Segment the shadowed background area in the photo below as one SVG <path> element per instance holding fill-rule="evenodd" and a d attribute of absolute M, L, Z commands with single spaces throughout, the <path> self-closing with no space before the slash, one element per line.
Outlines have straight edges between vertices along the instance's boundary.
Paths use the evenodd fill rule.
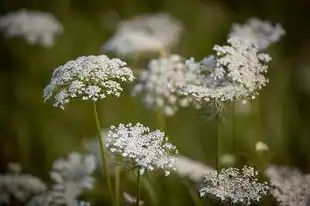
<path fill-rule="evenodd" d="M 143 14 L 166 12 L 181 22 L 183 26 L 182 36 L 178 45 L 172 49 L 172 53 L 176 53 L 182 56 L 200 59 L 211 54 L 214 44 L 224 44 L 232 23 L 244 23 L 249 17 L 255 17 L 275 23 L 281 23 L 287 34 L 279 41 L 271 46 L 266 51 L 272 58 L 267 75 L 271 82 L 261 92 L 259 98 L 244 106 L 240 106 L 239 111 L 235 117 L 235 125 L 237 141 L 235 145 L 241 163 L 253 163 L 252 155 L 255 142 L 260 138 L 268 145 L 272 163 L 296 166 L 306 173 L 310 173 L 310 26 L 310 2 L 301 0 L 290 1 L 276 0 L 263 0 L 259 1 L 241 0 L 225 1 L 215 0 L 211 1 L 185 0 L 90 0 L 86 1 L 78 0 L 3 0 L 0 9 L 1 15 L 24 8 L 30 10 L 38 10 L 52 13 L 64 25 L 64 33 L 57 37 L 54 47 L 48 48 L 28 44 L 21 38 L 7 38 L 1 35 L 1 120 L 0 155 L 0 173 L 5 172 L 8 162 L 20 162 L 25 171 L 50 182 L 48 173 L 54 160 L 67 155 L 71 151 L 86 152 L 85 143 L 97 137 L 91 102 L 76 101 L 64 110 L 53 107 L 51 102 L 43 103 L 43 88 L 49 83 L 52 72 L 56 67 L 80 56 L 99 55 L 101 46 L 114 34 L 117 22 Z M 189 108 L 178 110 L 176 115 L 166 118 L 166 134 L 177 147 L 181 154 L 214 167 L 215 161 L 214 119 L 208 118 L 208 111 Z M 105 101 L 100 101 L 100 118 L 103 128 L 119 123 L 140 122 L 154 129 L 159 127 L 155 112 L 146 108 L 138 97 L 131 97 L 132 85 L 126 85 L 125 91 L 120 98 L 110 98 Z M 175 177 L 165 179 L 163 176 L 155 176 L 155 189 L 158 194 L 159 205 L 193 205 L 192 200 L 184 184 Z M 222 154 L 232 152 L 232 116 L 231 105 L 227 105 L 223 113 L 224 118 L 220 130 Z M 151 57 L 136 62 L 131 58 L 122 58 L 128 62 L 129 67 L 134 64 L 138 68 L 146 68 Z M 100 205 L 103 201 L 99 195 L 90 193 L 83 195 L 95 205 Z M 122 185 L 124 190 L 134 191 L 134 184 Z M 266 199 L 261 205 L 276 205 Z M 101 191 L 102 187 L 98 186 L 93 190 Z M 116 56 L 110 52 L 111 57 Z"/>

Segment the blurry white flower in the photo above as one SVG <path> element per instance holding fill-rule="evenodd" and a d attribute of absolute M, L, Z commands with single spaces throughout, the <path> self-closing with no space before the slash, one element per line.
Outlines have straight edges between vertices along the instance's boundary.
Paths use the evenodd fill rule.
<path fill-rule="evenodd" d="M 136 197 L 133 196 L 125 192 L 124 191 L 123 196 L 124 198 L 126 203 L 131 204 L 136 204 L 137 200 L 136 201 Z M 140 206 L 144 205 L 144 201 L 143 200 L 139 200 L 139 204 Z"/>
<path fill-rule="evenodd" d="M 269 149 L 267 144 L 261 141 L 257 142 L 256 142 L 255 146 L 255 150 L 259 152 L 265 151 Z"/>
<path fill-rule="evenodd" d="M 306 206 L 310 205 L 310 174 L 304 175 L 298 170 L 283 166 L 277 166 L 273 165 L 268 167 L 265 173 L 270 180 L 271 188 L 271 194 L 274 196 L 281 206 Z"/>
<path fill-rule="evenodd" d="M 215 171 L 208 172 L 210 173 L 206 175 L 202 188 L 200 190 L 200 195 L 203 196 L 211 195 L 216 197 L 222 201 L 227 202 L 236 203 L 240 203 L 244 205 L 249 205 L 254 202 L 258 202 L 264 195 L 266 195 L 269 188 L 268 184 L 265 182 L 259 182 L 257 178 L 258 172 L 252 167 L 246 166 L 240 170 L 241 169 L 233 168 L 223 169 L 219 172 Z"/>
<path fill-rule="evenodd" d="M 184 156 L 179 156 L 181 155 L 177 156 L 177 162 L 176 172 L 179 176 L 184 177 L 189 177 L 192 181 L 197 182 L 199 181 L 210 172 L 213 171 L 213 168 L 194 160 L 192 160 Z"/>
<path fill-rule="evenodd" d="M 285 33 L 285 32 L 280 24 L 276 24 L 274 27 L 270 22 L 266 21 L 263 21 L 256 18 L 250 18 L 246 23 L 242 25 L 238 24 L 233 24 L 229 35 L 232 36 L 230 37 L 235 36 L 251 40 L 257 44 L 259 49 L 261 50 L 265 49 L 271 44 L 276 42 L 280 40 L 280 39 Z"/>
<path fill-rule="evenodd" d="M 43 192 L 47 189 L 46 185 L 38 178 L 29 174 L 24 174 L 20 173 L 20 167 L 20 165 L 16 164 L 13 165 L 14 169 L 19 169 L 19 170 L 17 170 L 11 171 L 14 173 L 9 173 L 2 175 L 0 175 L 0 203 L 2 202 L 8 204 L 9 204 L 10 198 L 9 200 L 10 195 L 21 201 L 25 201 L 29 198 L 35 195 L 39 194 Z"/>
<path fill-rule="evenodd" d="M 179 95 L 174 92 L 175 86 L 179 86 L 183 85 L 188 78 L 191 73 L 189 71 L 191 66 L 193 67 L 197 65 L 191 65 L 190 61 L 186 61 L 178 55 L 172 55 L 166 58 L 163 57 L 158 59 L 152 60 L 151 61 L 148 66 L 148 70 L 144 71 L 141 75 L 138 82 L 133 89 L 133 95 L 137 95 L 142 93 L 143 97 L 143 101 L 148 108 L 160 108 L 166 116 L 170 116 L 175 114 L 179 107 L 186 107 L 193 101 L 189 98 L 191 97 Z M 193 106 L 198 106 L 197 104 Z"/>
<path fill-rule="evenodd" d="M 236 160 L 235 156 L 231 154 L 225 153 L 227 154 L 222 154 L 220 157 L 220 164 L 226 166 L 231 166 L 235 164 Z"/>
<path fill-rule="evenodd" d="M 149 128 L 138 123 L 135 125 L 129 124 L 125 125 L 120 123 L 118 127 L 112 126 L 110 130 L 107 139 L 106 137 L 105 145 L 114 155 L 118 155 L 122 157 L 134 166 L 139 168 L 140 175 L 146 171 L 150 171 L 156 169 L 160 169 L 164 170 L 166 175 L 169 175 L 171 170 L 175 170 L 177 158 L 174 156 L 178 152 L 175 146 L 167 142 L 168 138 L 164 134 L 164 133 L 158 130 L 151 132 Z"/>
<path fill-rule="evenodd" d="M 123 21 L 119 23 L 117 32 L 102 48 L 103 51 L 112 51 L 117 53 L 121 55 L 126 55 L 131 53 L 156 51 L 174 46 L 178 42 L 182 28 L 180 22 L 174 19 L 166 14 L 156 14 L 154 15 L 144 15 L 136 17 L 130 20 Z"/>
<path fill-rule="evenodd" d="M 119 82 L 133 81 L 134 77 L 132 71 L 125 65 L 127 64 L 119 59 L 110 59 L 104 55 L 100 55 L 98 56 L 83 56 L 76 59 L 56 68 L 52 76 L 50 84 L 44 89 L 44 97 L 45 101 L 53 97 L 55 101 L 54 106 L 64 109 L 65 104 L 69 103 L 71 99 L 78 99 L 95 101 L 106 98 L 107 95 L 113 95 L 118 97 L 121 93 L 123 89 Z"/>
<path fill-rule="evenodd" d="M 50 47 L 54 45 L 55 37 L 63 32 L 63 27 L 60 23 L 52 14 L 44 12 L 34 11 L 28 11 L 24 9 L 19 11 L 10 13 L 5 15 L 0 18 L 0 29 L 4 32 L 6 36 L 10 37 L 15 36 L 20 36 L 24 38 L 29 44 L 39 44 L 46 47 Z"/>
<path fill-rule="evenodd" d="M 220 46 L 216 45 L 214 46 L 215 56 L 211 56 L 201 62 L 200 71 L 195 71 L 197 78 L 195 79 L 191 77 L 185 86 L 180 88 L 181 93 L 186 94 L 202 102 L 208 102 L 212 101 L 216 102 L 235 101 L 250 98 L 255 98 L 259 90 L 263 88 L 268 82 L 268 80 L 264 75 L 267 71 L 267 64 L 272 58 L 268 55 L 259 53 L 256 45 L 252 42 L 244 39 L 240 39 L 236 37 L 233 37 L 228 39 L 229 46 Z"/>

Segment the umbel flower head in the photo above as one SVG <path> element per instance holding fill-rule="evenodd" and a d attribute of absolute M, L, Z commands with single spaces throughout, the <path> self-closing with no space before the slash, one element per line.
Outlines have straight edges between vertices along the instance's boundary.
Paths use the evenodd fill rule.
<path fill-rule="evenodd" d="M 185 61 L 181 56 L 177 55 L 172 55 L 168 57 L 162 57 L 158 59 L 151 60 L 148 66 L 148 70 L 144 71 L 141 75 L 138 82 L 135 86 L 133 90 L 133 95 L 135 96 L 139 94 L 143 94 L 143 101 L 148 108 L 158 108 L 162 110 L 165 115 L 170 116 L 175 114 L 179 107 L 185 107 L 189 105 L 192 101 L 189 96 L 180 95 L 175 92 L 175 85 L 183 85 L 188 78 L 190 78 L 185 75 L 191 74 L 186 67 L 188 67 Z M 197 104 L 194 106 L 198 106 Z"/>
<path fill-rule="evenodd" d="M 54 97 L 54 106 L 64 109 L 64 106 L 72 99 L 90 100 L 95 101 L 106 98 L 109 95 L 119 96 L 123 89 L 122 88 L 120 82 L 133 81 L 134 77 L 132 71 L 125 65 L 127 64 L 119 59 L 110 59 L 104 55 L 97 56 L 83 56 L 58 67 L 57 67 L 53 73 L 50 84 L 44 89 L 44 101 Z"/>
<path fill-rule="evenodd" d="M 280 24 L 276 24 L 274 27 L 270 22 L 266 21 L 263 21 L 259 19 L 255 18 L 250 18 L 246 23 L 242 25 L 238 24 L 233 24 L 230 32 L 229 36 L 237 36 L 237 37 L 249 39 L 255 42 L 258 46 L 259 50 L 262 50 L 267 48 L 271 44 L 276 42 L 280 40 L 281 37 L 286 33 Z"/>
<path fill-rule="evenodd" d="M 161 131 L 157 130 L 151 132 L 149 128 L 139 123 L 135 125 L 129 124 L 125 125 L 120 123 L 117 127 L 113 126 L 111 127 L 107 138 L 106 137 L 105 145 L 109 150 L 111 152 L 116 155 L 124 158 L 125 162 L 139 168 L 140 174 L 143 174 L 145 170 L 147 171 L 151 171 L 155 169 L 160 169 L 164 170 L 166 175 L 169 175 L 171 170 L 175 170 L 177 157 L 175 156 L 178 152 L 175 146 L 167 142 L 168 138 Z"/>
<path fill-rule="evenodd" d="M 245 166 L 245 167 L 241 169 L 233 168 L 223 169 L 219 172 L 215 171 L 210 171 L 206 176 L 203 184 L 200 190 L 200 195 L 203 196 L 211 195 L 225 202 L 238 203 L 245 205 L 249 205 L 254 202 L 258 202 L 261 198 L 267 194 L 269 187 L 266 182 L 259 182 L 257 178 L 258 172 L 254 168 L 249 166 Z"/>
<path fill-rule="evenodd" d="M 159 13 L 161 14 L 148 15 L 144 15 L 138 16 L 130 20 L 123 21 L 119 23 L 117 32 L 102 48 L 103 51 L 112 51 L 117 53 L 121 55 L 127 55 L 131 53 L 141 53 L 146 52 L 157 51 L 163 49 L 167 49 L 171 47 L 177 43 L 180 37 L 182 29 L 181 23 L 168 15 L 169 14 Z"/>
<path fill-rule="evenodd" d="M 199 71 L 193 70 L 197 77 L 197 78 L 190 77 L 186 84 L 180 89 L 181 93 L 188 95 L 200 102 L 215 102 L 236 101 L 247 98 L 255 98 L 259 90 L 263 88 L 268 82 L 268 80 L 264 75 L 267 71 L 268 67 L 267 64 L 272 58 L 268 55 L 259 53 L 256 44 L 246 39 L 242 39 L 235 37 L 233 37 L 228 39 L 229 46 L 222 46 L 216 45 L 214 46 L 215 56 L 210 56 L 199 63 L 201 64 Z"/>
<path fill-rule="evenodd" d="M 265 172 L 267 177 L 269 177 L 271 186 L 271 193 L 276 200 L 278 201 L 281 206 L 306 206 L 310 205 L 310 174 L 303 175 L 299 170 L 291 168 L 284 166 L 280 166 L 270 165 Z"/>
<path fill-rule="evenodd" d="M 24 38 L 29 44 L 39 44 L 46 47 L 50 47 L 54 45 L 55 37 L 63 32 L 63 27 L 61 24 L 52 14 L 44 12 L 36 11 L 28 11 L 22 8 L 22 10 L 10 13 L 0 18 L 0 28 L 4 33 L 7 37 L 20 36 Z"/>

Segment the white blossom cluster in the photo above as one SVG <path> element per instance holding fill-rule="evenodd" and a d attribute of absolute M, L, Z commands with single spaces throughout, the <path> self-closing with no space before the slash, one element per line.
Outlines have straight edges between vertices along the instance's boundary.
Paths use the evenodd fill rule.
<path fill-rule="evenodd" d="M 28 203 L 28 206 L 49 206 L 50 204 L 59 205 L 77 206 L 82 205 L 76 199 L 82 192 L 93 187 L 94 179 L 91 175 L 94 171 L 96 167 L 95 156 L 91 155 L 82 156 L 80 153 L 73 152 L 68 155 L 68 160 L 64 159 L 59 159 L 54 162 L 52 171 L 50 175 L 52 179 L 55 183 L 51 189 L 44 193 L 36 196 Z"/>
<path fill-rule="evenodd" d="M 105 145 L 113 154 L 120 156 L 124 158 L 135 167 L 138 167 L 141 175 L 146 171 L 151 171 L 155 169 L 160 169 L 164 170 L 166 175 L 169 175 L 171 171 L 176 169 L 177 158 L 175 156 L 178 152 L 175 146 L 167 142 L 168 140 L 164 133 L 159 130 L 152 131 L 148 128 L 139 123 L 134 125 L 130 124 L 125 125 L 120 123 L 117 127 L 115 126 L 111 126 L 108 137 L 106 138 Z"/>
<path fill-rule="evenodd" d="M 200 162 L 193 160 L 190 159 L 184 156 L 179 155 L 178 157 L 177 155 L 177 161 L 178 163 L 176 168 L 176 172 L 179 176 L 183 177 L 187 177 L 193 181 L 196 182 L 201 181 L 203 178 L 204 177 L 209 174 L 209 172 L 213 171 L 214 169 Z"/>
<path fill-rule="evenodd" d="M 168 15 L 169 14 L 159 13 L 161 14 L 148 15 L 144 15 L 138 16 L 130 20 L 123 21 L 119 23 L 117 32 L 102 48 L 103 51 L 112 51 L 117 53 L 121 55 L 127 55 L 131 53 L 141 53 L 145 52 L 158 51 L 164 49 L 168 49 L 176 44 L 179 40 L 182 29 L 181 23 Z"/>
<path fill-rule="evenodd" d="M 133 95 L 135 96 L 139 94 L 142 94 L 144 102 L 148 108 L 158 108 L 163 111 L 164 115 L 171 116 L 175 114 L 179 107 L 185 107 L 193 102 L 189 96 L 180 95 L 175 92 L 175 86 L 180 86 L 185 84 L 187 79 L 192 78 L 190 77 L 197 78 L 189 71 L 192 71 L 188 64 L 189 61 L 185 61 L 181 56 L 177 55 L 172 55 L 168 57 L 164 57 L 157 59 L 151 60 L 148 66 L 148 70 L 144 71 L 139 78 L 139 82 L 135 86 L 133 90 Z M 199 105 L 195 104 L 193 105 L 199 108 Z"/>
<path fill-rule="evenodd" d="M 29 198 L 35 195 L 39 194 L 43 192 L 47 189 L 46 185 L 38 178 L 32 175 L 28 174 L 24 174 L 19 171 L 21 170 L 16 170 L 12 171 L 12 167 L 8 174 L 1 174 L 0 177 L 0 205 L 4 204 L 6 205 L 10 203 L 10 196 L 12 196 L 20 201 L 24 202 L 25 201 Z"/>
<path fill-rule="evenodd" d="M 254 17 L 249 19 L 246 23 L 242 25 L 238 24 L 233 24 L 230 32 L 229 36 L 235 36 L 251 40 L 257 44 L 260 51 L 261 50 L 266 49 L 271 44 L 276 42 L 280 40 L 280 39 L 285 33 L 285 32 L 281 25 L 277 23 L 274 27 L 270 22 L 266 21 L 263 21 Z"/>
<path fill-rule="evenodd" d="M 36 11 L 28 11 L 24 9 L 19 11 L 9 13 L 9 14 L 5 15 L 0 18 L 0 28 L 4 33 L 8 37 L 16 36 L 20 36 L 24 38 L 29 44 L 39 44 L 45 47 L 49 47 L 53 46 L 55 41 L 55 37 L 63 32 L 63 27 L 61 24 L 52 14 L 44 12 Z"/>
<path fill-rule="evenodd" d="M 201 102 L 216 102 L 235 101 L 248 98 L 254 98 L 258 94 L 258 90 L 262 89 L 268 82 L 268 79 L 264 76 L 268 68 L 267 63 L 272 59 L 268 54 L 259 53 L 257 46 L 252 42 L 245 39 L 241 39 L 237 37 L 233 37 L 228 39 L 229 46 L 222 46 L 216 45 L 214 46 L 215 56 L 210 56 L 202 61 L 199 70 L 194 72 L 197 76 L 197 78 L 190 77 L 186 84 L 179 90 L 184 94 L 189 95 Z"/>
<path fill-rule="evenodd" d="M 266 173 L 270 180 L 271 188 L 271 193 L 279 203 L 282 206 L 306 206 L 310 205 L 310 174 L 304 175 L 298 170 L 283 166 L 276 166 L 272 165 L 267 168 Z"/>
<path fill-rule="evenodd" d="M 132 71 L 125 65 L 127 64 L 119 59 L 111 59 L 104 55 L 97 56 L 84 56 L 80 57 L 75 60 L 69 61 L 65 64 L 57 67 L 53 73 L 50 84 L 44 89 L 44 97 L 45 101 L 53 97 L 55 101 L 54 106 L 62 108 L 74 98 L 78 99 L 95 101 L 106 98 L 109 95 L 119 96 L 123 89 L 119 82 L 133 81 L 134 77 Z"/>
<path fill-rule="evenodd" d="M 264 182 L 260 182 L 257 178 L 258 172 L 254 168 L 246 165 L 243 169 L 234 168 L 222 169 L 220 172 L 214 171 L 209 172 L 205 177 L 204 183 L 200 190 L 200 195 L 203 196 L 211 195 L 219 199 L 224 202 L 239 203 L 245 205 L 249 205 L 254 202 L 258 202 L 261 198 L 267 194 L 269 188 L 268 183 Z"/>

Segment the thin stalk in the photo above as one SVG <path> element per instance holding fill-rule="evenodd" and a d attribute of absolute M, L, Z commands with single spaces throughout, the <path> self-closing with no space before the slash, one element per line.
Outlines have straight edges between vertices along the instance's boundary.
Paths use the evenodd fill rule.
<path fill-rule="evenodd" d="M 118 206 L 120 205 L 120 166 L 118 166 L 118 162 L 116 163 L 115 174 L 115 205 Z"/>
<path fill-rule="evenodd" d="M 187 181 L 189 180 L 183 179 L 182 180 L 182 181 L 185 185 L 187 188 L 190 195 L 191 196 L 195 206 L 203 206 L 202 202 L 200 198 L 195 189 L 193 189 L 192 185 Z"/>
<path fill-rule="evenodd" d="M 236 152 L 237 147 L 236 149 L 236 115 L 235 106 L 235 102 L 233 102 L 232 105 L 232 148 L 234 156 Z"/>
<path fill-rule="evenodd" d="M 220 157 L 220 136 L 219 132 L 220 128 L 220 121 L 219 114 L 216 114 L 216 129 L 215 133 L 216 141 L 216 147 L 215 145 L 216 151 L 216 170 L 219 171 L 220 167 L 220 159 L 219 161 Z"/>
<path fill-rule="evenodd" d="M 259 96 L 258 95 L 256 100 L 257 102 L 257 115 L 256 113 L 257 119 L 257 130 L 258 128 L 257 142 L 262 140 L 263 133 L 262 130 L 262 126 L 261 111 L 261 101 Z"/>
<path fill-rule="evenodd" d="M 156 111 L 156 117 L 158 122 L 159 128 L 160 129 L 163 131 L 165 130 L 165 118 L 162 111 L 161 112 L 160 108 L 157 108 Z"/>
<path fill-rule="evenodd" d="M 93 102 L 93 109 L 96 122 L 96 126 L 99 137 L 99 143 L 101 156 L 102 164 L 103 169 L 105 173 L 106 179 L 107 184 L 110 197 L 114 206 L 114 198 L 112 190 L 112 188 L 109 171 L 107 163 L 108 163 L 108 161 L 105 153 L 104 146 L 104 139 L 103 135 L 101 131 L 101 128 L 99 119 L 97 109 L 96 102 Z"/>
<path fill-rule="evenodd" d="M 140 169 L 138 166 L 137 173 L 137 180 L 136 195 L 136 206 L 139 206 L 140 200 L 140 180 L 141 178 Z"/>

